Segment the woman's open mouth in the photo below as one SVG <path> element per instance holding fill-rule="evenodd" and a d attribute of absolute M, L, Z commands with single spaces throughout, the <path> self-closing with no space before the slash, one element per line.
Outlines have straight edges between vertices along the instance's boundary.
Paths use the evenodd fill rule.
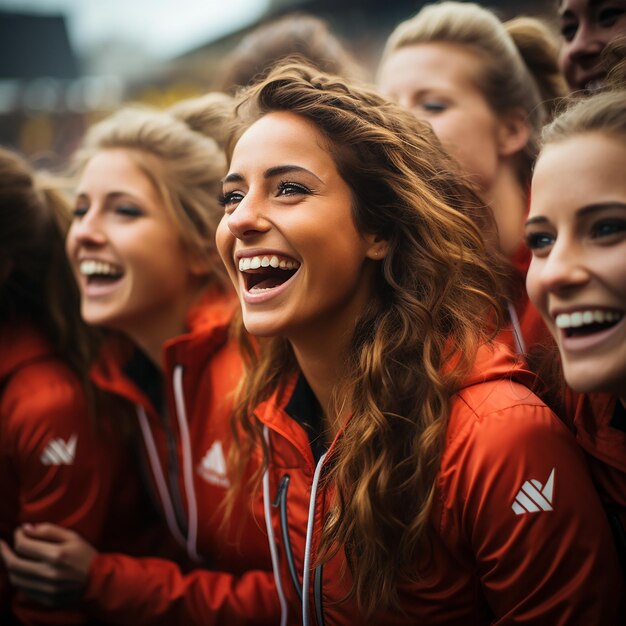
<path fill-rule="evenodd" d="M 239 259 L 238 266 L 243 278 L 246 291 L 251 294 L 259 294 L 262 292 L 268 292 L 281 286 L 290 280 L 298 270 L 300 266 L 299 262 L 289 257 L 278 255 L 262 255 L 258 256 L 243 257 Z"/>
<path fill-rule="evenodd" d="M 624 318 L 624 311 L 603 309 L 585 309 L 568 313 L 561 313 L 555 316 L 555 321 L 556 325 L 563 333 L 567 338 L 584 337 L 608 330 L 618 324 Z"/>
<path fill-rule="evenodd" d="M 91 259 L 85 259 L 79 263 L 79 271 L 81 276 L 85 279 L 87 287 L 99 288 L 100 287 L 109 287 L 122 278 L 124 273 L 121 267 L 106 261 Z"/>

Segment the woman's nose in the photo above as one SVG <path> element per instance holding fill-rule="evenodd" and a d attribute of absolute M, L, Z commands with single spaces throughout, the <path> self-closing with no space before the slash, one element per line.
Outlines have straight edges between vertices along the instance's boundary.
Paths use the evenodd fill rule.
<path fill-rule="evenodd" d="M 600 36 L 597 29 L 592 25 L 582 23 L 578 28 L 573 39 L 569 43 L 567 47 L 567 53 L 573 61 L 582 61 L 599 56 L 605 46 L 605 43 Z"/>
<path fill-rule="evenodd" d="M 547 290 L 554 292 L 575 288 L 585 284 L 589 279 L 589 272 L 586 267 L 584 262 L 584 258 L 576 248 L 568 245 L 567 243 L 560 243 L 558 239 L 544 263 L 540 276 L 542 282 Z"/>
<path fill-rule="evenodd" d="M 88 210 L 84 215 L 76 216 L 72 222 L 68 234 L 67 239 L 68 247 L 72 245 L 95 246 L 103 245 L 107 239 L 99 214 L 94 210 Z"/>
<path fill-rule="evenodd" d="M 263 202 L 249 193 L 245 196 L 227 217 L 227 225 L 232 234 L 239 239 L 248 239 L 265 232 L 270 228 L 270 222 L 266 219 Z"/>

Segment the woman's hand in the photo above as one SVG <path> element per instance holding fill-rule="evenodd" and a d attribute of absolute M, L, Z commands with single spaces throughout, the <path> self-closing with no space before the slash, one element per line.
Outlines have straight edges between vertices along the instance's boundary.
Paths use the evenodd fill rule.
<path fill-rule="evenodd" d="M 91 563 L 97 552 L 94 548 L 74 531 L 51 524 L 44 523 L 36 525 L 26 524 L 16 530 L 14 537 L 14 551 L 5 543 L 0 541 L 0 553 L 8 571 L 11 583 L 33 600 L 47 606 L 60 606 L 75 603 L 79 601 L 86 586 Z"/>

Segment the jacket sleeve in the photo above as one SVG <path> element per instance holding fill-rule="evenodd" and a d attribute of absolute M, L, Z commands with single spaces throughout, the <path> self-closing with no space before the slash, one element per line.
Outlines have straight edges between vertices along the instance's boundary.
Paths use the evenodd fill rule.
<path fill-rule="evenodd" d="M 618 624 L 623 592 L 623 582 L 607 521 L 587 471 L 583 456 L 567 428 L 529 392 L 520 391 L 518 403 L 484 412 L 472 410 L 474 414 L 456 440 L 450 443 L 444 457 L 448 478 L 444 489 L 450 523 L 457 524 L 465 542 L 469 543 L 485 596 L 495 616 L 494 624 L 560 625 Z"/>
<path fill-rule="evenodd" d="M 2 454 L 9 472 L 0 481 L 12 496 L 3 515 L 6 538 L 11 545 L 13 528 L 22 523 L 50 522 L 75 530 L 95 546 L 101 545 L 107 517 L 111 512 L 116 472 L 120 453 L 116 446 L 106 444 L 97 437 L 88 414 L 82 387 L 69 371 L 42 364 L 30 367 L 28 371 L 18 373 L 5 390 L 2 399 Z M 88 621 L 80 611 L 67 610 L 62 612 L 41 608 L 17 592 L 12 602 L 14 615 L 24 624 L 81 624 Z"/>
<path fill-rule="evenodd" d="M 183 624 L 187 626 L 250 625 L 267 626 L 280 623 L 280 607 L 272 573 L 264 571 L 250 571 L 240 576 L 200 569 L 183 575 L 175 563 L 156 558 L 134 558 L 119 554 L 103 554 L 94 558 L 84 600 L 89 611 L 95 618 L 113 624 L 142 624 L 148 626 L 170 626 L 174 624 Z"/>

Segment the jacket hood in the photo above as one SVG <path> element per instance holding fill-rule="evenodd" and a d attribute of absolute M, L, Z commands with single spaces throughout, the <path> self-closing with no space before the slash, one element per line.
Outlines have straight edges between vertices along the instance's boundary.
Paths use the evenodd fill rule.
<path fill-rule="evenodd" d="M 514 354 L 508 346 L 502 343 L 495 342 L 483 345 L 478 350 L 474 364 L 461 388 L 466 388 L 470 386 L 504 378 L 513 380 L 527 386 L 532 389 L 535 377 L 526 367 L 524 362 L 519 356 Z"/>

